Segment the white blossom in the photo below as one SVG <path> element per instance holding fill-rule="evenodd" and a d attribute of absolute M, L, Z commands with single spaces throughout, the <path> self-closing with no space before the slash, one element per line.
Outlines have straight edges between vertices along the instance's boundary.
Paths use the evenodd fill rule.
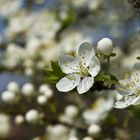
<path fill-rule="evenodd" d="M 116 101 L 114 105 L 115 108 L 125 108 L 131 105 L 135 105 L 140 104 L 140 72 L 136 71 L 134 71 L 128 74 L 126 74 L 125 79 L 121 80 L 120 81 L 120 85 L 118 89 L 119 93 L 123 96 L 122 97 L 121 99 Z"/>
<path fill-rule="evenodd" d="M 95 53 L 94 49 L 91 44 L 85 42 L 81 44 L 78 50 L 78 53 L 76 57 L 75 57 L 68 55 L 62 55 L 60 58 L 60 66 L 62 70 L 65 74 L 67 74 L 64 78 L 60 79 L 60 80 L 56 85 L 57 89 L 62 92 L 67 92 L 77 87 L 77 90 L 79 94 L 85 93 L 86 92 L 91 88 L 94 83 L 94 77 L 99 73 L 100 69 L 100 63 L 98 59 L 95 55 Z"/>

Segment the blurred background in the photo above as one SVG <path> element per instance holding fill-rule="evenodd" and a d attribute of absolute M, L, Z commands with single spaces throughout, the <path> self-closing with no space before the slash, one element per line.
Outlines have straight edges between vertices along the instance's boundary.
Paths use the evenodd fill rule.
<path fill-rule="evenodd" d="M 108 97 L 113 91 L 108 91 L 107 93 L 107 97 L 100 97 L 100 93 L 92 93 L 81 95 L 76 93 L 64 94 L 57 91 L 54 84 L 48 85 L 45 81 L 46 74 L 43 69 L 50 67 L 51 61 L 57 61 L 59 57 L 62 53 L 72 54 L 77 49 L 82 42 L 87 41 L 93 44 L 96 50 L 97 41 L 105 37 L 111 38 L 115 45 L 115 49 L 114 51 L 117 55 L 111 59 L 110 72 L 120 79 L 125 72 L 132 69 L 133 66 L 139 65 L 139 61 L 135 58 L 140 55 L 140 19 L 139 14 L 140 4 L 139 0 L 65 0 L 0 0 L 0 96 L 0 140 L 94 140 L 92 139 L 111 140 L 115 139 L 124 140 L 140 140 L 140 106 L 128 108 L 124 110 L 112 109 L 113 105 L 113 98 Z M 91 127 L 91 124 L 96 125 Z M 104 61 L 103 65 L 107 63 Z"/>

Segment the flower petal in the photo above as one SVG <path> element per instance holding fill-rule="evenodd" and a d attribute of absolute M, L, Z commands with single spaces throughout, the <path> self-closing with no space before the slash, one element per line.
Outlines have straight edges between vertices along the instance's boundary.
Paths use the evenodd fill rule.
<path fill-rule="evenodd" d="M 68 55 L 62 55 L 59 60 L 60 66 L 61 68 L 64 73 L 69 74 L 75 72 L 79 72 L 80 71 L 80 67 L 79 63 L 80 63 L 79 59 L 76 59 L 75 57 Z"/>
<path fill-rule="evenodd" d="M 115 102 L 115 103 L 114 107 L 117 108 L 121 108 L 122 109 L 127 107 L 131 105 L 135 105 L 135 104 L 139 99 L 140 97 L 139 97 L 135 95 L 126 95 L 128 96 L 123 96 L 123 98 Z"/>
<path fill-rule="evenodd" d="M 139 98 L 134 104 L 135 105 L 139 105 L 140 103 L 140 95 Z"/>
<path fill-rule="evenodd" d="M 78 85 L 80 81 L 80 77 L 77 75 L 71 74 L 69 75 L 68 75 L 65 77 L 59 80 L 60 81 L 56 84 L 56 88 L 60 91 L 63 92 L 67 92 L 73 89 Z"/>
<path fill-rule="evenodd" d="M 78 51 L 78 56 L 80 56 L 81 62 L 82 65 L 86 67 L 89 66 L 90 60 L 91 60 L 94 55 L 95 57 L 95 53 L 94 49 L 90 43 L 86 42 L 85 42 L 81 44 Z"/>
<path fill-rule="evenodd" d="M 89 73 L 94 77 L 98 74 L 101 68 L 100 65 L 100 63 L 97 57 L 95 56 L 93 56 L 90 62 L 89 67 Z"/>
<path fill-rule="evenodd" d="M 94 78 L 92 77 L 84 77 L 78 86 L 77 85 L 77 90 L 79 94 L 81 94 L 87 92 L 92 86 L 94 82 Z"/>

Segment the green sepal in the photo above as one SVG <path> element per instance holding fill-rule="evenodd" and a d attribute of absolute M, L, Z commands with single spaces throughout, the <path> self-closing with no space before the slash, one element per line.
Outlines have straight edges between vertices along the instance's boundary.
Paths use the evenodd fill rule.
<path fill-rule="evenodd" d="M 118 80 L 117 79 L 114 75 L 108 74 L 101 74 L 95 77 L 95 81 L 99 82 L 101 82 L 99 81 L 108 83 L 113 84 L 119 84 Z"/>
<path fill-rule="evenodd" d="M 66 75 L 62 72 L 62 71 L 58 63 L 59 62 L 51 62 L 51 69 L 44 69 L 44 70 L 47 75 L 44 79 L 47 83 L 55 84 L 56 83 L 63 77 Z"/>

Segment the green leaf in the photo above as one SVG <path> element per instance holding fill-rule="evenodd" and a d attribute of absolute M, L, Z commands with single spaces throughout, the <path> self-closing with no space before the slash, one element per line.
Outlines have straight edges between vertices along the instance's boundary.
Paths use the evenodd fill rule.
<path fill-rule="evenodd" d="M 52 83 L 54 84 L 58 82 L 61 78 L 65 76 L 65 74 L 64 74 L 59 66 L 58 62 L 51 62 L 51 69 L 44 69 L 45 73 L 46 73 L 46 77 L 44 79 L 45 82 L 53 84 Z"/>
<path fill-rule="evenodd" d="M 52 69 L 56 76 L 57 75 L 59 77 L 63 77 L 65 75 L 62 71 L 58 63 L 59 62 L 51 62 Z"/>
<path fill-rule="evenodd" d="M 114 84 L 119 84 L 119 83 L 117 79 L 114 75 L 108 74 L 101 74 L 97 76 L 96 75 L 95 80 L 99 82 L 100 81 L 109 83 Z"/>

